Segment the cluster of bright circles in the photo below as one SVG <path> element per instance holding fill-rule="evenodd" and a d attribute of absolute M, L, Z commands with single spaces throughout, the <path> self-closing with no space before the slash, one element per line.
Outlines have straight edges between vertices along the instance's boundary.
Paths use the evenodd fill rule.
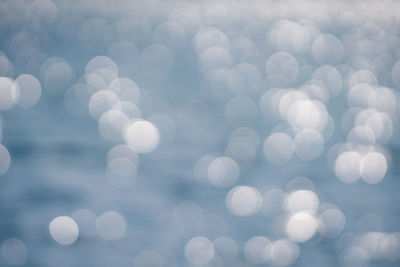
<path fill-rule="evenodd" d="M 396 230 L 386 231 L 382 217 L 366 208 L 361 215 L 349 214 L 336 193 L 343 189 L 383 190 L 393 184 L 396 138 L 400 107 L 400 39 L 395 32 L 400 23 L 399 4 L 391 1 L 337 4 L 291 1 L 282 4 L 244 1 L 144 1 L 116 1 L 115 5 L 86 0 L 74 3 L 52 0 L 0 2 L 0 53 L 0 178 L 17 175 L 12 143 L 8 143 L 7 114 L 51 112 L 51 107 L 60 104 L 74 120 L 96 122 L 98 136 L 107 148 L 98 184 L 102 183 L 95 195 L 102 200 L 134 191 L 138 196 L 129 196 L 129 205 L 143 205 L 137 214 L 118 207 L 104 208 L 86 207 L 81 203 L 70 212 L 61 209 L 46 215 L 46 240 L 55 250 L 66 251 L 77 247 L 86 253 L 90 245 L 104 254 L 130 254 L 118 263 L 136 266 L 233 266 L 245 264 L 283 266 L 309 263 L 301 257 L 309 247 L 329 243 L 337 263 L 343 266 L 364 266 L 371 261 L 399 262 L 400 256 L 400 234 Z M 21 236 L 6 236 L 0 243 L 0 264 L 21 265 L 30 263 L 30 244 Z M 135 187 L 145 188 L 156 174 L 172 186 L 148 188 L 139 194 Z M 36 234 L 28 233 L 30 241 L 38 239 Z M 145 244 L 136 244 L 144 237 L 150 240 Z M 103 182 L 110 191 L 103 192 Z M 119 265 L 111 260 L 104 264 Z M 142 234 L 136 227 L 148 230 Z"/>

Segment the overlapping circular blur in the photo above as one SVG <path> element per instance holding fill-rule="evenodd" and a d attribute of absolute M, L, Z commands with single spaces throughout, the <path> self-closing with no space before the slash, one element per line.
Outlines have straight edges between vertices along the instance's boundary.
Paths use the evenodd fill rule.
<path fill-rule="evenodd" d="M 399 266 L 400 252 L 398 173 L 400 96 L 399 4 L 392 0 L 340 2 L 308 1 L 271 2 L 259 1 L 128 1 L 75 1 L 31 0 L 32 1 L 0 1 L 0 266 L 133 266 L 137 267 L 190 266 L 342 266 Z"/>

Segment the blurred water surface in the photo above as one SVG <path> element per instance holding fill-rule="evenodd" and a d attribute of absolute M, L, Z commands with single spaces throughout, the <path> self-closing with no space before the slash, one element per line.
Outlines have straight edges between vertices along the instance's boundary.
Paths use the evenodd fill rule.
<path fill-rule="evenodd" d="M 400 261 L 400 187 L 398 163 L 400 152 L 398 139 L 400 70 L 399 3 L 392 1 L 319 2 L 315 1 L 114 1 L 60 1 L 56 0 L 16 1 L 0 1 L 0 197 L 0 266 L 133 266 L 138 267 L 191 266 L 398 266 Z"/>

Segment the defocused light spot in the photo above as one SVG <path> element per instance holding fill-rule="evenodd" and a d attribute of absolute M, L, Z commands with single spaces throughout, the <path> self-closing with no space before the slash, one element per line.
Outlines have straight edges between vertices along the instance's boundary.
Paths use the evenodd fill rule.
<path fill-rule="evenodd" d="M 368 99 L 368 105 L 369 107 L 388 114 L 394 114 L 397 108 L 397 103 L 396 98 L 391 89 L 383 87 L 377 87 L 379 88 L 374 88 L 374 90 L 369 94 Z"/>
<path fill-rule="evenodd" d="M 64 99 L 64 103 L 69 112 L 76 115 L 82 116 L 87 115 L 88 111 L 89 113 L 88 106 L 91 95 L 91 88 L 84 84 L 78 83 L 68 89 L 65 94 Z"/>
<path fill-rule="evenodd" d="M 348 105 L 351 107 L 367 108 L 368 106 L 368 102 L 370 94 L 374 91 L 371 85 L 364 83 L 358 83 L 351 87 L 351 88 L 348 93 L 347 97 Z"/>
<path fill-rule="evenodd" d="M 312 44 L 311 51 L 313 57 L 316 62 L 321 65 L 328 64 L 335 65 L 341 62 L 343 55 L 343 47 L 340 41 L 334 36 L 330 34 L 321 34 L 314 40 Z"/>
<path fill-rule="evenodd" d="M 310 99 L 319 101 L 320 102 L 326 104 L 328 101 L 330 97 L 330 93 L 328 90 L 327 86 L 320 81 L 316 80 L 311 80 L 310 82 L 303 85 L 300 89 L 300 91 L 306 94 Z"/>
<path fill-rule="evenodd" d="M 0 77 L 0 110 L 6 110 L 10 108 L 14 105 L 14 102 L 12 96 L 12 88 L 13 82 L 11 79 L 4 77 Z"/>
<path fill-rule="evenodd" d="M 377 84 L 377 79 L 375 75 L 369 70 L 360 70 L 358 71 L 353 73 L 349 79 L 349 87 L 352 87 L 357 84 L 361 83 L 368 84 L 372 86 L 378 85 Z"/>
<path fill-rule="evenodd" d="M 307 100 L 309 99 L 307 95 L 303 92 L 298 90 L 288 90 L 279 98 L 279 113 L 283 119 L 287 120 L 288 118 L 288 113 L 291 107 L 297 102 L 301 100 Z M 278 100 L 278 99 L 271 99 L 271 101 Z"/>
<path fill-rule="evenodd" d="M 297 156 L 301 159 L 305 161 L 310 161 L 315 159 L 319 157 L 323 151 L 324 145 L 324 139 L 320 132 L 316 130 L 312 129 L 305 129 L 296 134 L 294 141 L 295 143 L 295 152 Z"/>
<path fill-rule="evenodd" d="M 139 163 L 139 158 L 137 154 L 127 146 L 122 144 L 118 145 L 117 145 L 111 148 L 107 154 L 107 162 L 111 162 L 113 159 L 120 158 L 126 158 L 130 160 L 136 164 L 137 166 Z"/>
<path fill-rule="evenodd" d="M 317 211 L 319 207 L 319 199 L 317 195 L 313 192 L 309 190 L 298 190 L 293 192 L 288 195 L 285 201 L 285 206 L 286 210 L 290 213 L 296 213 L 302 211 Z"/>
<path fill-rule="evenodd" d="M 176 125 L 174 120 L 168 116 L 164 114 L 154 114 L 148 118 L 148 121 L 152 123 L 159 131 L 160 135 L 160 144 L 164 144 L 164 145 L 169 143 L 174 139 L 176 131 Z"/>
<path fill-rule="evenodd" d="M 119 101 L 112 106 L 112 109 L 118 110 L 124 113 L 130 119 L 137 119 L 141 118 L 141 112 L 138 107 L 134 104 L 130 102 L 124 101 Z"/>
<path fill-rule="evenodd" d="M 130 102 L 134 104 L 137 104 L 140 98 L 140 92 L 139 88 L 136 84 L 135 82 L 128 78 L 120 78 L 112 81 L 108 88 L 110 90 L 117 94 L 121 101 L 126 101 Z"/>
<path fill-rule="evenodd" d="M 297 259 L 300 253 L 299 248 L 296 244 L 285 239 L 281 239 L 274 242 L 273 242 L 271 250 L 271 259 L 272 263 L 278 266 L 287 266 L 293 264 Z"/>
<path fill-rule="evenodd" d="M 232 56 L 228 50 L 224 48 L 217 46 L 216 46 L 208 48 L 199 54 L 199 65 L 200 69 L 203 73 L 207 73 L 207 71 L 211 71 L 220 68 L 224 68 L 231 67 L 233 61 Z"/>
<path fill-rule="evenodd" d="M 260 209 L 261 205 L 261 196 L 259 192 L 255 188 L 247 186 L 235 186 L 228 194 L 226 200 L 226 204 L 230 212 L 235 215 L 240 216 L 249 216 L 254 214 Z"/>
<path fill-rule="evenodd" d="M 296 242 L 304 242 L 312 238 L 316 232 L 318 228 L 318 221 L 312 213 L 306 212 L 300 212 L 296 213 L 289 218 L 286 225 L 286 233 L 290 239 Z"/>
<path fill-rule="evenodd" d="M 268 90 L 261 96 L 259 104 L 261 112 L 266 119 L 273 121 L 280 119 L 281 119 L 280 108 L 280 104 L 282 97 L 286 94 L 287 90 L 283 89 L 274 88 Z M 303 92 L 303 97 L 307 98 L 305 94 Z M 288 106 L 285 107 L 287 113 Z"/>
<path fill-rule="evenodd" d="M 28 108 L 36 104 L 40 98 L 41 94 L 41 86 L 39 82 L 36 78 L 28 74 L 24 74 L 19 76 L 14 82 L 12 86 L 12 98 L 15 104 L 17 104 L 22 107 Z"/>
<path fill-rule="evenodd" d="M 13 238 L 12 238 L 5 240 L 1 245 L 1 254 L 3 258 L 8 264 L 20 266 L 25 264 L 27 259 L 27 249 L 25 245 L 20 240 Z"/>
<path fill-rule="evenodd" d="M 209 90 L 213 97 L 215 99 L 219 101 L 224 102 L 231 98 L 233 94 L 233 93 L 231 89 L 231 85 L 229 83 L 230 78 L 231 74 L 231 69 L 227 68 L 219 68 L 217 69 L 212 71 L 206 76 Z"/>
<path fill-rule="evenodd" d="M 260 145 L 260 140 L 259 135 L 254 129 L 245 127 L 241 127 L 236 129 L 231 133 L 230 138 L 237 137 L 244 137 L 248 139 L 257 147 Z"/>
<path fill-rule="evenodd" d="M 293 140 L 288 134 L 284 133 L 272 133 L 264 142 L 263 150 L 265 158 L 270 162 L 274 164 L 278 164 L 278 165 L 286 163 L 292 159 L 295 147 Z"/>
<path fill-rule="evenodd" d="M 235 129 L 231 134 L 225 151 L 226 155 L 230 156 L 240 163 L 249 163 L 256 158 L 258 152 L 258 148 L 260 144 L 260 140 L 259 136 L 257 132 L 250 128 L 244 127 Z"/>
<path fill-rule="evenodd" d="M 291 85 L 296 81 L 299 71 L 299 66 L 296 60 L 293 56 L 286 52 L 277 52 L 268 59 L 266 63 L 266 74 L 268 79 L 273 85 L 278 86 L 287 86 Z"/>
<path fill-rule="evenodd" d="M 355 119 L 358 114 L 361 110 L 360 108 L 351 108 L 347 110 L 346 111 L 342 116 L 341 121 L 341 128 L 343 133 L 346 134 L 351 130 L 354 126 Z"/>
<path fill-rule="evenodd" d="M 220 157 L 212 161 L 208 168 L 208 175 L 210 182 L 214 185 L 218 187 L 227 187 L 231 186 L 236 183 L 236 182 L 239 177 L 240 169 L 236 162 L 230 158 L 226 157 Z"/>
<path fill-rule="evenodd" d="M 4 145 L 0 144 L 0 175 L 1 175 L 7 172 L 11 163 L 11 159 L 10 154 L 8 150 Z"/>
<path fill-rule="evenodd" d="M 178 23 L 184 27 L 189 32 L 194 35 L 196 32 L 200 27 L 202 23 L 202 16 L 200 13 L 200 11 L 193 6 L 190 5 L 186 6 L 185 5 L 180 7 L 175 10 L 169 15 L 168 20 L 177 22 Z"/>
<path fill-rule="evenodd" d="M 99 120 L 98 128 L 101 135 L 106 141 L 113 142 L 119 142 L 123 140 L 123 130 L 129 121 L 129 118 L 122 112 L 116 109 L 112 109 L 102 114 Z"/>
<path fill-rule="evenodd" d="M 333 96 L 337 96 L 341 93 L 343 85 L 343 82 L 342 77 L 340 73 L 335 67 L 328 65 L 324 65 L 316 70 L 312 75 L 313 79 L 321 81 L 328 89 L 329 91 L 329 95 Z"/>
<path fill-rule="evenodd" d="M 221 2 L 210 2 L 208 6 L 204 11 L 203 15 L 204 19 L 204 23 L 207 25 L 215 25 L 221 27 L 226 27 L 230 25 L 232 25 L 233 21 L 232 14 L 230 9 L 228 6 Z"/>
<path fill-rule="evenodd" d="M 208 177 L 208 169 L 210 165 L 216 158 L 215 156 L 209 155 L 205 155 L 197 161 L 194 167 L 193 174 L 197 182 L 202 183 L 209 183 L 210 181 Z"/>
<path fill-rule="evenodd" d="M 75 221 L 71 218 L 66 216 L 60 216 L 55 218 L 50 222 L 49 226 L 49 230 L 52 237 L 56 242 L 62 245 L 69 245 L 75 243 L 79 236 L 79 230 L 78 226 Z"/>
<path fill-rule="evenodd" d="M 390 255 L 395 245 L 396 240 L 393 240 L 392 236 L 386 233 L 378 232 L 368 232 L 361 235 L 361 236 L 357 241 L 357 245 L 368 253 L 371 259 L 380 260 L 387 259 Z"/>
<path fill-rule="evenodd" d="M 219 46 L 223 48 L 227 48 L 229 45 L 229 41 L 226 35 L 216 28 L 208 27 L 209 28 L 204 28 L 200 30 L 196 34 L 194 38 L 194 45 L 197 52 L 200 53 L 208 48 Z"/>
<path fill-rule="evenodd" d="M 230 156 L 234 159 L 240 163 L 248 163 L 255 159 L 256 156 L 258 151 L 257 146 L 249 138 L 240 136 L 235 136 L 237 137 L 231 137 L 229 140 L 225 151 L 226 155 Z"/>
<path fill-rule="evenodd" d="M 271 31 L 270 36 L 271 43 L 279 50 L 290 52 L 296 54 L 301 54 L 305 53 L 308 49 L 310 44 L 310 36 L 306 28 L 299 24 L 292 21 L 286 20 L 280 20 Z"/>
<path fill-rule="evenodd" d="M 89 111 L 93 118 L 97 120 L 107 111 L 113 106 L 120 101 L 117 95 L 111 91 L 107 90 L 102 90 L 95 93 L 94 93 L 90 99 L 89 104 Z"/>
<path fill-rule="evenodd" d="M 137 164 L 128 158 L 123 157 L 113 158 L 110 162 L 108 162 L 106 174 L 108 181 L 113 185 L 117 187 L 124 187 L 132 185 L 136 181 L 137 177 Z"/>
<path fill-rule="evenodd" d="M 395 261 L 399 259 L 400 257 L 400 233 L 398 232 L 394 232 L 396 233 L 390 233 L 388 237 L 388 241 L 390 244 L 390 248 L 387 252 L 386 258 L 390 260 Z"/>
<path fill-rule="evenodd" d="M 362 157 L 361 156 L 358 152 L 352 151 L 348 151 L 340 154 L 336 160 L 335 165 L 335 171 L 336 175 L 342 182 L 349 183 L 353 183 L 357 181 L 360 177 L 360 166 Z"/>
<path fill-rule="evenodd" d="M 114 78 L 118 77 L 112 72 L 111 71 L 106 73 L 107 69 L 100 69 L 103 71 L 99 71 L 95 70 L 94 72 L 87 74 L 85 74 L 84 78 L 88 87 L 90 88 L 90 91 L 96 91 L 105 90 L 109 87 L 108 86 L 107 80 L 108 82 L 110 78 Z"/>
<path fill-rule="evenodd" d="M 29 60 L 39 49 L 39 45 L 37 36 L 32 32 L 33 28 L 32 27 L 30 32 L 27 28 L 18 30 L 17 28 L 10 29 L 6 32 L 3 31 L 8 27 L 5 25 L 9 25 L 15 23 L 21 23 L 21 21 L 12 14 L 26 8 L 23 7 L 24 3 L 19 4 L 15 5 L 15 9 L 11 8 L 9 9 L 1 9 L 5 12 L 2 18 L 2 31 L 5 38 L 9 41 L 1 47 L 7 48 L 7 51 L 9 57 L 23 64 Z M 26 18 L 24 14 L 24 22 L 29 23 L 30 27 L 32 24 L 25 20 Z M 2 5 L 6 4 L 6 2 L 2 1 Z M 10 20 L 6 18 L 12 19 Z"/>
<path fill-rule="evenodd" d="M 87 63 L 87 64 L 85 68 L 85 73 L 88 74 L 92 73 L 93 72 L 97 69 L 108 69 L 112 71 L 113 73 L 118 74 L 118 68 L 114 61 L 110 58 L 105 56 L 98 56 L 93 58 Z"/>
<path fill-rule="evenodd" d="M 63 92 L 71 86 L 75 79 L 75 74 L 74 70 L 70 67 L 68 63 L 63 60 L 55 60 L 55 62 L 50 64 L 45 70 L 43 74 L 43 78 L 42 82 L 44 88 L 48 90 L 48 92 L 56 94 Z"/>
<path fill-rule="evenodd" d="M 356 143 L 368 145 L 374 145 L 375 143 L 375 135 L 371 128 L 367 126 L 363 125 L 358 125 L 353 128 L 349 133 L 347 137 L 347 141 L 352 143 Z"/>
<path fill-rule="evenodd" d="M 366 182 L 371 184 L 375 184 L 380 182 L 384 177 L 386 173 L 387 169 L 387 163 L 386 159 L 383 154 L 382 154 L 378 152 L 371 152 L 362 157 L 360 164 L 360 168 L 361 178 Z"/>
<path fill-rule="evenodd" d="M 271 245 L 272 245 L 270 240 L 266 237 L 262 236 L 255 236 L 246 242 L 244 249 L 244 254 L 247 261 L 252 264 L 263 264 L 267 263 L 270 259 Z"/>
<path fill-rule="evenodd" d="M 371 128 L 375 135 L 377 143 L 384 144 L 388 142 L 392 136 L 393 130 L 393 124 L 391 119 L 386 113 L 380 112 L 376 112 L 371 114 L 367 117 L 365 124 L 370 128 Z"/>
<path fill-rule="evenodd" d="M 235 57 L 237 60 L 237 62 L 249 62 L 256 57 L 257 50 L 258 50 L 255 44 L 249 39 L 243 36 L 238 36 L 231 39 L 231 47 L 232 53 Z"/>
<path fill-rule="evenodd" d="M 235 66 L 230 73 L 229 78 L 229 86 L 231 91 L 236 95 L 243 94 L 249 95 L 257 93 L 260 89 L 261 85 L 261 76 L 257 68 L 250 64 L 242 63 Z"/>
<path fill-rule="evenodd" d="M 113 81 L 118 79 L 118 74 L 113 71 L 107 68 L 98 68 L 89 73 L 86 73 L 85 76 L 84 75 L 87 85 L 95 91 L 104 90 L 108 89 L 108 88 Z"/>
<path fill-rule="evenodd" d="M 344 228 L 345 222 L 345 218 L 343 213 L 338 209 L 328 209 L 321 213 L 321 214 L 319 218 L 320 219 L 319 230 L 320 233 L 323 237 L 328 238 L 333 238 L 337 236 L 341 233 Z"/>
<path fill-rule="evenodd" d="M 323 129 L 327 123 L 328 118 L 328 114 L 323 104 L 317 101 L 303 100 L 298 100 L 290 107 L 287 113 L 286 117 L 291 126 L 295 129 L 305 129 L 307 128 Z"/>
<path fill-rule="evenodd" d="M 153 41 L 155 44 L 159 44 L 163 45 L 167 47 L 173 51 L 177 51 L 183 48 L 186 43 L 187 33 L 184 27 L 177 23 L 170 22 L 166 22 L 161 24 L 154 30 L 153 37 Z"/>
<path fill-rule="evenodd" d="M 214 244 L 206 238 L 204 237 L 199 236 L 193 238 L 186 244 L 185 249 L 185 256 L 187 260 L 193 264 L 200 265 L 209 263 L 213 258 L 214 258 L 215 254 Z"/>
<path fill-rule="evenodd" d="M 96 230 L 98 235 L 102 238 L 106 240 L 116 240 L 122 238 L 125 234 L 127 229 L 127 225 L 124 218 L 119 212 L 113 211 L 109 211 L 102 213 L 96 220 Z"/>
<path fill-rule="evenodd" d="M 14 72 L 14 68 L 12 63 L 1 51 L 0 54 L 0 76 L 13 77 Z"/>
<path fill-rule="evenodd" d="M 309 178 L 305 177 L 295 177 L 288 182 L 285 188 L 285 190 L 289 193 L 293 191 L 299 190 L 304 189 L 302 190 L 315 191 L 316 189 L 315 185 Z"/>
<path fill-rule="evenodd" d="M 147 153 L 153 151 L 157 146 L 159 142 L 160 138 L 159 132 L 157 128 L 153 124 L 148 121 L 141 120 L 143 121 L 136 121 L 129 125 L 126 129 L 124 138 L 128 146 L 134 151 L 138 153 Z"/>
<path fill-rule="evenodd" d="M 136 12 L 131 15 L 124 16 L 119 20 L 117 21 L 116 26 L 116 31 L 119 39 L 132 41 L 132 42 L 141 44 L 150 40 L 152 30 L 151 25 L 147 18 L 144 14 L 136 14 Z"/>
<path fill-rule="evenodd" d="M 369 254 L 364 249 L 357 247 L 351 247 L 347 249 L 346 249 L 341 256 L 341 262 L 343 267 L 364 267 L 368 266 L 368 261 L 369 263 L 370 258 Z"/>

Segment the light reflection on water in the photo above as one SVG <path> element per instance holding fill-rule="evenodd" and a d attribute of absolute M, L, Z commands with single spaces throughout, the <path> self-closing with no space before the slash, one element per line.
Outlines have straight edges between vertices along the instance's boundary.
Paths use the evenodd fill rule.
<path fill-rule="evenodd" d="M 0 3 L 0 204 L 0 265 L 51 266 L 245 266 L 253 264 L 347 266 L 393 266 L 399 263 L 400 241 L 397 169 L 398 154 L 399 70 L 397 2 L 332 4 L 303 1 L 284 4 L 207 1 L 203 3 L 118 1 L 115 5 L 78 0 L 79 10 L 71 14 L 75 4 L 46 0 Z"/>

